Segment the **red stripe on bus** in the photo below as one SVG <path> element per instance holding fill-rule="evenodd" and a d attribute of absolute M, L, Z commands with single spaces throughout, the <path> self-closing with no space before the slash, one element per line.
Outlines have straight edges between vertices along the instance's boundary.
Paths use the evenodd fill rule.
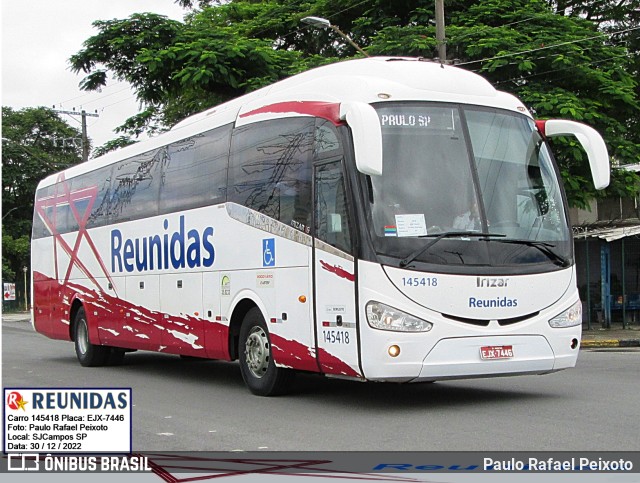
<path fill-rule="evenodd" d="M 331 122 L 335 125 L 339 125 L 343 124 L 340 118 L 340 104 L 336 103 L 313 101 L 293 101 L 289 102 L 283 102 L 271 104 L 239 115 L 242 118 L 260 114 L 266 114 L 271 113 L 275 114 L 288 113 L 294 113 L 313 116 L 325 119 Z"/>

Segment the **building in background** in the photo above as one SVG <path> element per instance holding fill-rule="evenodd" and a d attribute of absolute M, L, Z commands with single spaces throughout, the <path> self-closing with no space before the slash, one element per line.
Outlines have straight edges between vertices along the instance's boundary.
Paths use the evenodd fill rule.
<path fill-rule="evenodd" d="M 574 233 L 577 276 L 583 307 L 584 324 L 587 329 L 599 326 L 607 328 L 613 324 L 622 324 L 623 329 L 640 325 L 640 198 L 610 198 L 602 200 L 593 200 L 589 210 L 570 209 L 570 217 Z M 628 165 L 622 168 L 640 172 L 640 164 Z"/>

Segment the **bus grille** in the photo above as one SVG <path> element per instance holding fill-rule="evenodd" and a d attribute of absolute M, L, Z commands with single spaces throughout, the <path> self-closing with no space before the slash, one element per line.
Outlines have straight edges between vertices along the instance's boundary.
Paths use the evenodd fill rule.
<path fill-rule="evenodd" d="M 490 324 L 491 320 L 485 319 L 476 319 L 461 317 L 442 313 L 443 317 L 456 321 L 477 326 L 486 327 Z M 518 323 L 529 319 L 538 315 L 540 311 L 522 316 L 515 317 L 497 320 L 500 326 L 506 326 Z"/>

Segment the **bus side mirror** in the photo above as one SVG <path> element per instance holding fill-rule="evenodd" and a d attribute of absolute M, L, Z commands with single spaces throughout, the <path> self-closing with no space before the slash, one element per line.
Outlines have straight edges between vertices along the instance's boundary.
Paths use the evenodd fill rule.
<path fill-rule="evenodd" d="M 536 121 L 539 130 L 543 135 L 547 137 L 571 135 L 575 136 L 583 147 L 587 154 L 592 174 L 593 181 L 596 189 L 604 189 L 609 185 L 610 179 L 610 170 L 609 157 L 606 146 L 602 137 L 596 130 L 584 124 L 573 121 L 565 120 L 548 120 L 546 121 Z"/>
<path fill-rule="evenodd" d="M 340 107 L 340 119 L 346 122 L 351 129 L 353 137 L 353 143 L 355 155 L 356 167 L 361 173 L 369 175 L 381 175 L 383 166 L 382 157 L 382 135 L 380 122 L 377 114 L 375 110 L 371 105 L 360 102 L 343 102 Z"/>

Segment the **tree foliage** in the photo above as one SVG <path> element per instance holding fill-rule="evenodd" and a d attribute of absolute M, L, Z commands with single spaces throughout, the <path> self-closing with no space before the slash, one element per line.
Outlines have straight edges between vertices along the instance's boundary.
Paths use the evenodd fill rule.
<path fill-rule="evenodd" d="M 325 16 L 372 55 L 435 57 L 434 0 L 407 0 L 399 3 L 386 0 L 282 0 L 250 1 L 176 0 L 189 11 L 182 23 L 152 14 L 137 14 L 126 19 L 95 22 L 98 33 L 86 41 L 83 49 L 71 58 L 72 69 L 86 73 L 83 89 L 96 89 L 108 83 L 108 75 L 131 82 L 144 109 L 121 128 L 130 134 L 164 129 L 186 116 L 314 66 L 360 55 L 331 29 L 313 29 L 299 22 L 304 16 Z M 513 93 L 522 99 L 539 118 L 570 118 L 593 125 L 605 138 L 615 166 L 636 163 L 640 157 L 640 90 L 638 85 L 640 0 L 605 1 L 543 0 L 488 0 L 481 2 L 451 0 L 445 1 L 448 58 L 486 77 L 500 89 Z M 554 143 L 571 204 L 583 207 L 594 196 L 587 163 L 576 143 L 567 139 Z M 609 194 L 638 194 L 640 182 L 637 176 L 616 172 Z"/>
<path fill-rule="evenodd" d="M 109 141 L 95 149 L 92 154 L 94 158 L 95 157 L 103 156 L 109 152 L 117 150 L 136 143 L 137 141 L 131 138 L 130 136 L 123 135 Z"/>
<path fill-rule="evenodd" d="M 8 107 L 2 107 L 2 246 L 3 280 L 14 280 L 16 273 L 20 273 L 23 266 L 28 266 L 29 256 L 29 242 L 36 186 L 40 180 L 52 173 L 68 167 L 81 161 L 81 152 L 75 143 L 69 141 L 80 137 L 80 132 L 60 119 L 54 111 L 46 108 L 30 108 L 16 111 Z"/>

